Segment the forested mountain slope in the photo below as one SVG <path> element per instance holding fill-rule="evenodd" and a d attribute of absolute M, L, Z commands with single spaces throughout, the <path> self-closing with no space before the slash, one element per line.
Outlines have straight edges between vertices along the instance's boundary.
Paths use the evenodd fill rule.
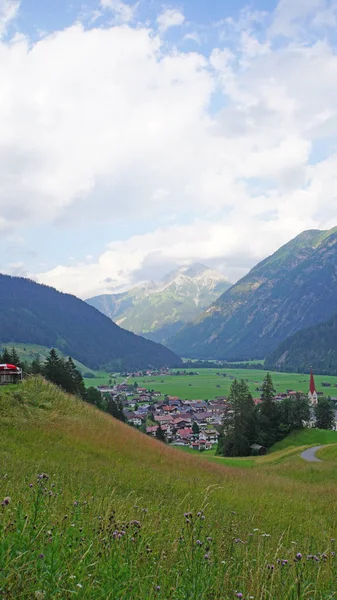
<path fill-rule="evenodd" d="M 333 318 L 317 325 L 300 331 L 285 340 L 266 358 L 265 365 L 267 369 L 274 369 L 283 371 L 304 373 L 309 371 L 311 366 L 317 374 L 337 375 L 337 313 Z"/>
<path fill-rule="evenodd" d="M 124 368 L 142 368 L 164 366 L 176 366 L 181 360 L 167 348 L 138 336 L 119 327 L 99 311 L 72 295 L 61 293 L 52 288 L 39 284 L 27 279 L 0 275 L 0 341 L 3 345 L 8 341 L 29 343 L 58 348 L 64 354 L 69 355 L 90 367 L 120 370 Z"/>
<path fill-rule="evenodd" d="M 203 358 L 234 359 L 264 358 L 271 352 L 286 338 L 299 330 L 329 319 L 337 310 L 337 228 L 327 231 L 312 230 L 304 232 L 252 269 L 250 273 L 229 289 L 192 324 L 187 326 L 169 341 L 168 345 L 182 356 Z"/>

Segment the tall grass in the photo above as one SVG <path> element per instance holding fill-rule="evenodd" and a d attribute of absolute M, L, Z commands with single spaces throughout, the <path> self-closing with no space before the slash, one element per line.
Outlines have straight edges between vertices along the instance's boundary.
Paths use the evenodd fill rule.
<path fill-rule="evenodd" d="M 39 379 L 24 382 L 21 388 L 0 394 L 0 599 L 89 599 L 132 600 L 157 598 L 168 600 L 228 600 L 238 597 L 260 600 L 327 599 L 336 597 L 336 568 L 333 539 L 336 535 L 335 483 L 328 478 L 315 485 L 289 477 L 279 465 L 258 465 L 253 469 L 229 468 L 167 447 L 62 392 Z M 308 465 L 289 457 L 288 470 L 308 474 L 313 469 L 321 473 L 322 465 Z"/>

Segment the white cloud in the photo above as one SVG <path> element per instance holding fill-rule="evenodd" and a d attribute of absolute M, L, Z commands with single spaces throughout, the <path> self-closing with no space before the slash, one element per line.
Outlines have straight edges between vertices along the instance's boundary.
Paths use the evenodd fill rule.
<path fill-rule="evenodd" d="M 115 16 L 117 21 L 124 23 L 129 23 L 134 19 L 138 4 L 131 5 L 121 1 L 122 0 L 100 0 L 100 4 L 103 9 L 108 9 L 113 12 Z"/>
<path fill-rule="evenodd" d="M 164 32 L 172 27 L 181 26 L 185 21 L 185 16 L 180 10 L 176 9 L 166 9 L 158 16 L 157 21 L 158 26 L 160 31 Z"/>
<path fill-rule="evenodd" d="M 5 33 L 10 22 L 14 20 L 18 13 L 20 6 L 20 0 L 0 0 L 0 37 Z"/>
<path fill-rule="evenodd" d="M 55 253 L 56 268 L 38 274 L 39 280 L 82 296 L 128 286 L 185 262 L 201 261 L 221 269 L 233 281 L 257 261 L 305 228 L 332 226 L 337 223 L 337 156 L 320 154 L 337 135 L 337 55 L 326 39 L 306 45 L 291 41 L 277 48 L 254 33 L 253 22 L 260 28 L 262 17 L 244 16 L 250 27 L 232 25 L 238 43 L 214 48 L 209 57 L 199 51 L 186 53 L 165 45 L 153 29 L 138 25 L 136 29 L 126 25 L 86 30 L 79 25 L 51 34 L 33 44 L 23 37 L 0 44 L 0 229 L 14 231 L 20 226 L 62 224 L 72 227 L 84 224 L 99 239 L 101 222 L 107 225 L 138 220 L 150 224 L 143 235 L 123 234 L 126 241 L 112 241 L 98 259 L 92 259 L 89 248 L 83 248 L 83 260 L 62 264 Z"/>
<path fill-rule="evenodd" d="M 310 25 L 319 26 L 325 26 L 334 27 L 334 20 L 329 20 L 335 16 L 336 3 L 335 0 L 279 0 L 277 7 L 275 11 L 272 25 L 270 31 L 271 35 L 282 35 L 288 37 L 297 36 L 300 32 L 306 37 L 310 39 Z"/>

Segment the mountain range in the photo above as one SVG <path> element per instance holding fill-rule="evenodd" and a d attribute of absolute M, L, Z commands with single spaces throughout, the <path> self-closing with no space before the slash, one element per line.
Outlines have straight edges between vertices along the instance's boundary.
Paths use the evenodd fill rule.
<path fill-rule="evenodd" d="M 188 267 L 182 267 L 170 273 L 158 283 L 150 282 L 133 288 L 123 293 L 100 295 L 86 300 L 86 302 L 97 309 L 124 328 L 154 341 L 164 343 L 187 323 L 193 320 L 231 285 L 223 275 L 201 264 L 195 264 Z"/>
<path fill-rule="evenodd" d="M 246 360 L 253 358 L 263 359 L 275 350 L 280 343 L 300 330 L 310 327 L 328 320 L 337 312 L 337 227 L 328 231 L 310 230 L 304 232 L 285 245 L 272 255 L 261 262 L 237 283 L 226 291 L 191 324 L 186 326 L 168 341 L 168 346 L 181 356 L 206 359 Z"/>
<path fill-rule="evenodd" d="M 57 348 L 65 355 L 70 355 L 88 367 L 95 369 L 99 368 L 109 370 L 142 369 L 150 367 L 173 366 L 180 365 L 181 361 L 174 353 L 161 345 L 145 339 L 121 328 L 100 312 L 74 296 L 59 292 L 52 288 L 38 284 L 28 279 L 0 275 L 0 343 L 5 344 L 9 341 Z"/>

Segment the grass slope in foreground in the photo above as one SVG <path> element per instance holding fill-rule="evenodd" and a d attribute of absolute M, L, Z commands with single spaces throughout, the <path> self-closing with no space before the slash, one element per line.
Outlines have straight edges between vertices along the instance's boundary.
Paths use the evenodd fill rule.
<path fill-rule="evenodd" d="M 11 497 L 1 505 L 0 540 L 0 597 L 8 599 L 30 599 L 133 600 L 158 598 L 168 600 L 230 600 L 237 597 L 274 600 L 306 599 L 323 600 L 334 597 L 336 586 L 336 566 L 332 538 L 336 538 L 336 484 L 327 477 L 316 485 L 287 477 L 286 470 L 280 475 L 278 465 L 249 469 L 229 468 L 191 456 L 160 444 L 39 379 L 30 379 L 19 388 L 0 391 L 0 498 Z M 302 474 L 321 469 L 321 464 L 309 465 L 298 459 L 293 468 Z"/>

